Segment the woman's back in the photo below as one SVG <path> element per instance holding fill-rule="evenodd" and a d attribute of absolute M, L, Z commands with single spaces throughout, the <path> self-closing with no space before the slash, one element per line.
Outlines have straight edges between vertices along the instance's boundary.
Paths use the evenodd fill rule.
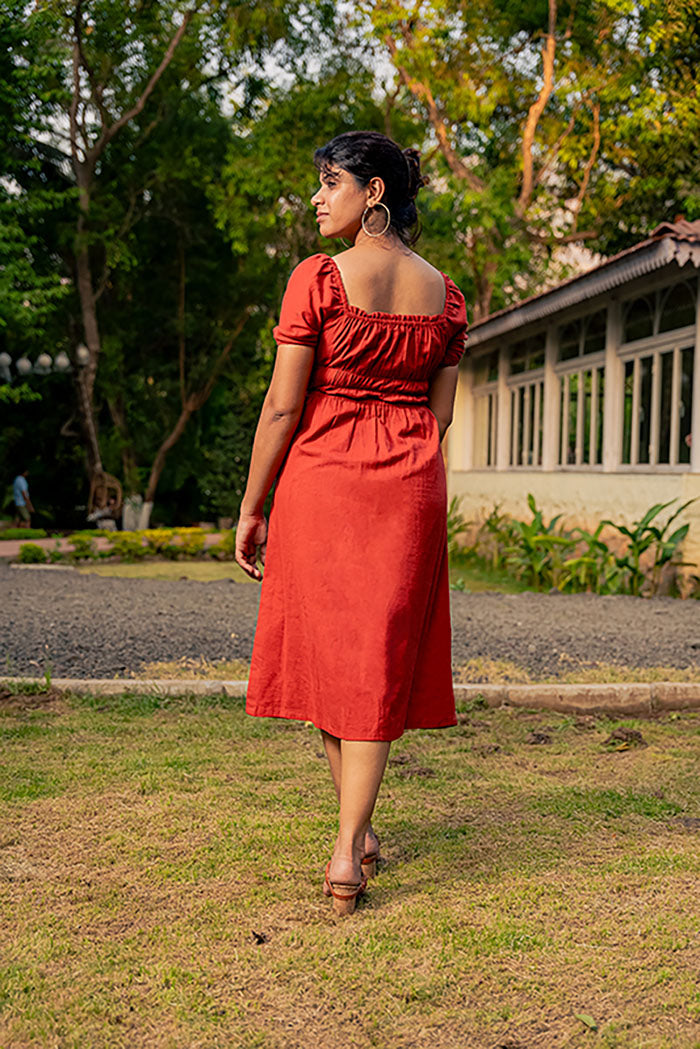
<path fill-rule="evenodd" d="M 418 255 L 407 249 L 388 248 L 379 251 L 373 246 L 355 246 L 333 257 L 340 273 L 348 301 L 351 305 L 368 313 L 377 312 L 410 315 L 436 315 L 442 313 L 445 306 L 445 282 L 442 274 Z"/>

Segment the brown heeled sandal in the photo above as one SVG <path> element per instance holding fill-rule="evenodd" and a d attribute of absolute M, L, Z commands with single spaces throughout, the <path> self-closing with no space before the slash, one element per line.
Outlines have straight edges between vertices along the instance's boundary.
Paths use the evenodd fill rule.
<path fill-rule="evenodd" d="M 333 897 L 333 912 L 338 915 L 351 915 L 355 910 L 357 899 L 366 890 L 367 878 L 363 876 L 359 884 L 331 882 L 329 877 L 330 865 L 330 860 L 326 867 L 323 891 L 325 895 Z"/>
<path fill-rule="evenodd" d="M 361 859 L 361 869 L 363 877 L 366 879 L 377 876 L 377 865 L 379 858 L 379 848 L 375 851 L 367 854 Z"/>

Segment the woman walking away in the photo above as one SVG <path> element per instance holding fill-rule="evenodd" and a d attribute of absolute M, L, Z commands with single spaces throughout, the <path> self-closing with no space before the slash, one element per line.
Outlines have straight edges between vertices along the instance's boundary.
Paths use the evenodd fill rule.
<path fill-rule="evenodd" d="M 322 237 L 348 239 L 352 246 L 334 257 L 317 253 L 299 264 L 290 277 L 274 334 L 278 347 L 273 375 L 260 416 L 236 537 L 236 561 L 252 577 L 259 580 L 258 555 L 265 567 L 247 698 L 249 715 L 310 720 L 320 729 L 339 803 L 339 830 L 323 886 L 337 913 L 350 913 L 376 867 L 379 845 L 370 821 L 392 742 L 408 728 L 437 728 L 456 724 L 451 671 L 451 641 L 446 534 L 446 478 L 440 443 L 451 421 L 459 360 L 464 350 L 466 319 L 464 298 L 453 282 L 410 249 L 417 238 L 416 195 L 423 183 L 418 153 L 374 131 L 342 133 L 314 154 L 321 184 L 311 200 Z M 277 479 L 268 532 L 262 504 Z"/>

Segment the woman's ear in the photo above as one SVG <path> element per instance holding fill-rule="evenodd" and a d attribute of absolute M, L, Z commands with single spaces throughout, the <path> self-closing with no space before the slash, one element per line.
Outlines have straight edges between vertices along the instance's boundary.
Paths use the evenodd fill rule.
<path fill-rule="evenodd" d="M 385 185 L 383 180 L 377 176 L 370 179 L 367 188 L 367 206 L 372 207 L 382 200 L 385 192 Z"/>

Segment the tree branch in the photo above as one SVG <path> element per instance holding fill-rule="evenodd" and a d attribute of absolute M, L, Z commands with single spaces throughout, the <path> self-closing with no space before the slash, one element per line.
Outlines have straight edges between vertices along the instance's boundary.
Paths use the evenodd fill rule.
<path fill-rule="evenodd" d="M 482 181 L 469 169 L 455 150 L 450 140 L 446 122 L 439 110 L 431 90 L 427 83 L 412 77 L 400 62 L 396 40 L 390 34 L 386 34 L 384 39 L 400 78 L 411 93 L 425 105 L 431 125 L 435 133 L 442 153 L 450 169 L 454 175 L 466 181 L 470 189 L 480 193 L 484 187 Z M 410 37 L 410 30 L 406 25 L 402 31 L 405 38 Z"/>
<path fill-rule="evenodd" d="M 555 0 L 548 0 L 549 15 L 548 20 L 548 30 L 542 51 L 543 67 L 543 82 L 539 95 L 530 107 L 523 132 L 522 147 L 523 175 L 520 195 L 516 204 L 516 213 L 522 217 L 531 199 L 534 187 L 534 161 L 533 150 L 537 127 L 554 87 L 554 65 L 556 46 L 555 34 L 557 9 Z"/>
<path fill-rule="evenodd" d="M 589 158 L 585 166 L 582 180 L 574 207 L 574 219 L 573 228 L 575 231 L 577 225 L 578 217 L 589 184 L 591 173 L 596 161 L 600 146 L 601 141 L 600 124 L 600 104 L 597 102 L 592 105 L 593 121 L 593 144 Z"/>
<path fill-rule="evenodd" d="M 182 22 L 170 42 L 159 65 L 152 75 L 137 102 L 117 120 L 108 127 L 103 130 L 102 134 L 90 151 L 90 159 L 93 164 L 103 151 L 106 146 L 117 133 L 136 116 L 141 112 L 164 72 L 172 60 L 177 47 L 185 33 L 194 13 L 194 8 L 185 13 Z"/>

